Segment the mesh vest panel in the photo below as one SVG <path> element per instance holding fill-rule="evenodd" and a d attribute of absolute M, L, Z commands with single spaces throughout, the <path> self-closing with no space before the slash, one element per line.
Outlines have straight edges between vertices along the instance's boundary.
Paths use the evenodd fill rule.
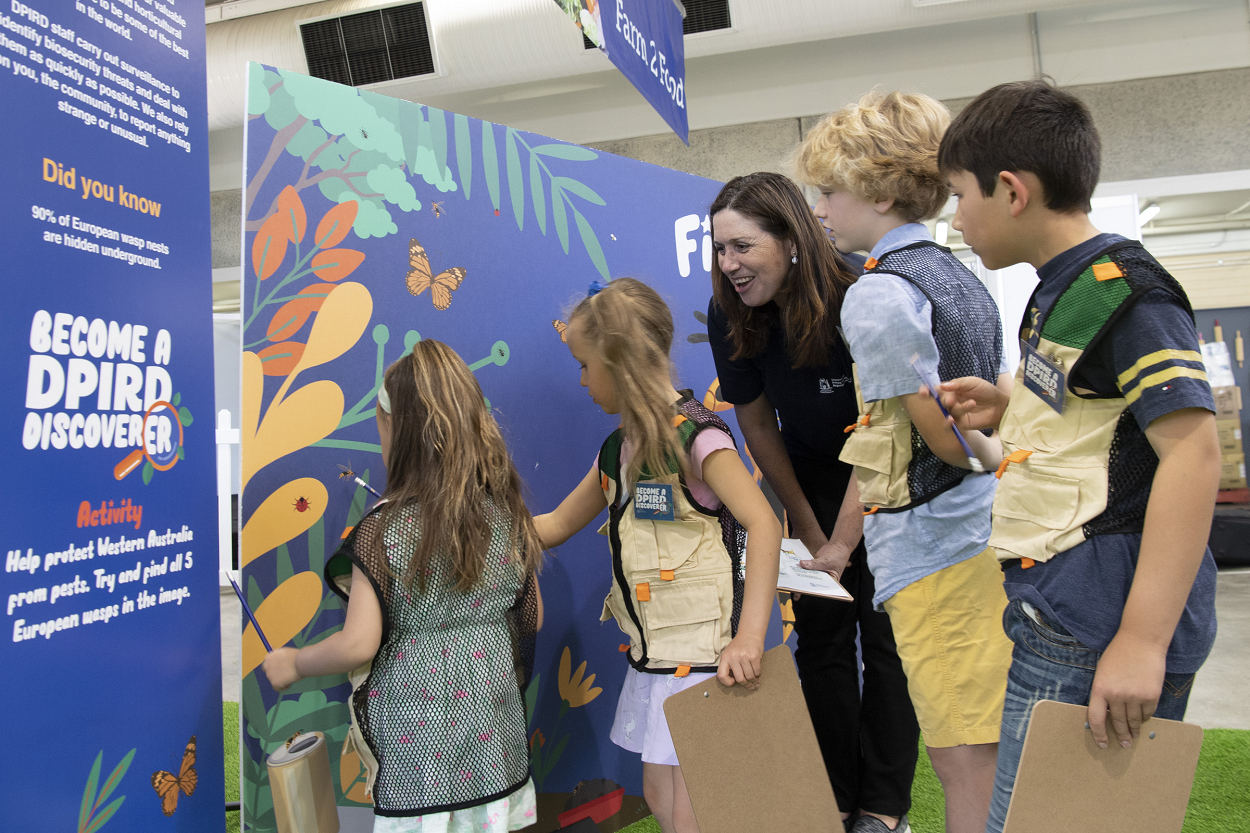
<path fill-rule="evenodd" d="M 1002 354 L 1002 333 L 998 309 L 988 292 L 948 250 L 933 243 L 921 242 L 885 254 L 869 273 L 888 273 L 904 279 L 921 291 L 930 302 L 932 313 L 932 333 L 939 352 L 938 376 L 944 381 L 965 376 L 976 376 L 993 383 L 997 380 Z M 912 504 L 920 503 L 958 484 L 970 472 L 944 462 L 931 451 L 914 424 L 911 429 L 912 459 L 908 469 L 908 484 Z"/>
<path fill-rule="evenodd" d="M 525 712 L 521 692 L 528 683 L 534 656 L 537 608 L 534 577 L 522 575 L 511 560 L 506 516 L 494 523 L 486 563 L 479 585 L 467 592 L 457 591 L 449 562 L 435 556 L 427 569 L 425 589 L 405 586 L 399 578 L 406 570 L 421 524 L 419 508 L 411 504 L 398 510 L 384 531 L 378 510 L 367 516 L 343 542 L 333 561 L 345 556 L 361 566 L 373 583 L 383 610 L 385 631 L 369 677 L 355 692 L 353 705 L 363 736 L 381 764 L 373 793 L 376 815 L 406 816 L 460 809 L 507 795 L 525 782 L 529 775 Z"/>

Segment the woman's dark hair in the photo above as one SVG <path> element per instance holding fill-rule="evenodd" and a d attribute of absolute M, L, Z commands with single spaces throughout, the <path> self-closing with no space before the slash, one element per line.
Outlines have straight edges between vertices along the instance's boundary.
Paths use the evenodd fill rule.
<path fill-rule="evenodd" d="M 1035 173 L 1042 185 L 1046 208 L 1058 212 L 1091 212 L 1091 198 L 1099 178 L 1101 143 L 1090 112 L 1079 98 L 1054 86 L 1051 80 L 1043 77 L 1025 81 L 1002 84 L 983 92 L 955 117 L 943 138 L 937 156 L 940 170 L 946 174 L 965 170 L 974 175 L 985 198 L 994 195 L 1000 171 Z"/>
<path fill-rule="evenodd" d="M 786 276 L 773 302 L 754 309 L 743 303 L 720 268 L 719 257 L 712 259 L 713 298 L 729 320 L 729 338 L 735 348 L 731 359 L 750 358 L 766 349 L 771 326 L 780 326 L 793 367 L 827 365 L 830 351 L 837 339 L 841 305 L 847 288 L 855 281 L 855 275 L 848 269 L 794 183 L 782 175 L 769 172 L 757 172 L 729 180 L 709 207 L 714 232 L 716 213 L 733 210 L 779 241 L 789 241 L 797 254 L 797 263 L 790 264 Z"/>

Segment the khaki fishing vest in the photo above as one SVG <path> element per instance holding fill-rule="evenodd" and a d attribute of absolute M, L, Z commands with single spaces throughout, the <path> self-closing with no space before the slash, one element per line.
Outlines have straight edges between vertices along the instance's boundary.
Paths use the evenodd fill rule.
<path fill-rule="evenodd" d="M 999 430 L 1005 458 L 997 473 L 1000 479 L 993 505 L 993 524 L 989 543 L 1001 562 L 1020 558 L 1026 566 L 1046 561 L 1088 539 L 1085 526 L 1108 511 L 1111 449 L 1119 423 L 1129 404 L 1123 395 L 1099 396 L 1086 391 L 1079 395 L 1070 388 L 1074 369 L 1112 324 L 1145 292 L 1158 286 L 1180 292 L 1148 269 L 1153 262 L 1136 243 L 1120 243 L 1108 248 L 1070 283 L 1043 320 L 1024 326 L 1021 336 L 1064 375 L 1062 414 L 1026 385 L 1026 376 L 1045 379 L 1045 365 L 1032 365 L 1025 350 Z"/>
<path fill-rule="evenodd" d="M 877 272 L 902 279 L 921 292 L 930 303 L 931 332 L 940 356 L 938 374 L 943 380 L 974 375 L 992 382 L 997 379 L 1002 343 L 997 306 L 983 285 L 946 249 L 928 241 L 920 241 L 867 261 L 865 276 Z M 849 434 L 839 459 L 854 466 L 861 500 L 870 513 L 907 511 L 958 485 L 972 472 L 943 462 L 927 445 L 914 427 L 900 397 L 865 403 L 856 365 L 853 376 L 860 418 L 845 429 Z M 917 375 L 915 391 L 921 383 Z"/>
<path fill-rule="evenodd" d="M 620 647 L 636 670 L 652 673 L 673 673 L 683 677 L 691 671 L 716 671 L 721 653 L 733 637 L 737 608 L 735 597 L 740 550 L 736 560 L 727 549 L 723 516 L 736 525 L 727 511 L 706 509 L 696 502 L 679 476 L 660 481 L 641 473 L 640 486 L 670 485 L 672 520 L 648 520 L 635 516 L 637 488 L 622 492 L 623 468 L 621 464 L 622 432 L 618 428 L 602 445 L 599 461 L 600 482 L 609 506 L 609 519 L 598 532 L 609 537 L 614 579 L 602 610 L 601 622 L 613 618 L 630 642 Z M 674 419 L 687 451 L 699 430 L 713 427 L 711 421 L 696 423 L 683 413 Z M 683 400 L 683 412 L 703 406 Z"/>

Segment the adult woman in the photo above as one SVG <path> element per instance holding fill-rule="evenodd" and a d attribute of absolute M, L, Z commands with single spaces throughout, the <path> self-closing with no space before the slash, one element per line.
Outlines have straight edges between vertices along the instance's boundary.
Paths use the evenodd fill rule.
<path fill-rule="evenodd" d="M 905 832 L 919 732 L 887 615 L 872 609 L 874 589 L 862 544 L 862 515 L 851 467 L 837 459 L 846 437 L 842 430 L 858 418 L 850 357 L 837 331 L 842 297 L 859 270 L 838 254 L 793 183 L 780 175 L 760 172 L 728 181 L 710 208 L 716 254 L 712 271 L 713 297 L 709 305 L 709 333 L 723 398 L 732 404 L 748 448 L 787 512 L 791 535 L 802 540 L 815 559 L 803 565 L 832 572 L 856 599 L 850 604 L 807 595 L 795 600 L 796 658 L 808 706 L 844 821 L 857 811 L 856 832 L 881 828 Z M 863 690 L 861 696 L 856 648 L 857 631 L 863 656 Z"/>

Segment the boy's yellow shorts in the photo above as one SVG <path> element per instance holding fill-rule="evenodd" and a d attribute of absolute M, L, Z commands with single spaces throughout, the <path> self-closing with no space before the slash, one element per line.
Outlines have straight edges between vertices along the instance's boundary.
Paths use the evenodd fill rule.
<path fill-rule="evenodd" d="M 991 549 L 914 582 L 883 603 L 891 621 L 898 652 L 908 680 L 909 692 L 926 745 L 935 748 L 998 742 L 1008 667 L 1011 661 L 1012 644 L 1002 629 L 1002 615 L 1007 602 L 1003 587 L 1003 573 Z"/>

